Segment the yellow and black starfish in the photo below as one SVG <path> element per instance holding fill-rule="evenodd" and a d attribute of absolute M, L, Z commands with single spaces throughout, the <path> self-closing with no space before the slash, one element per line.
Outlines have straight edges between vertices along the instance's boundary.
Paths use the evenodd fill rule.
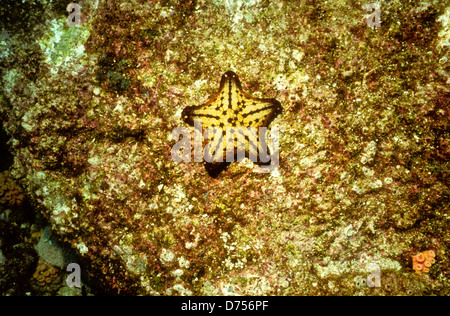
<path fill-rule="evenodd" d="M 234 153 L 231 162 L 238 151 L 240 146 L 245 146 L 245 153 L 248 158 L 252 153 L 256 158 L 257 146 L 255 141 L 249 141 L 249 135 L 245 136 L 245 143 L 236 141 L 228 136 L 224 139 L 227 131 L 241 133 L 250 127 L 259 134 L 259 127 L 265 127 L 266 129 L 271 122 L 282 110 L 281 104 L 277 100 L 272 98 L 268 99 L 256 98 L 249 95 L 243 91 L 237 74 L 231 71 L 227 71 L 222 77 L 220 83 L 219 92 L 209 101 L 206 104 L 198 106 L 189 106 L 184 109 L 182 115 L 185 122 L 194 127 L 196 120 L 201 122 L 202 135 L 209 128 L 215 128 L 219 133 L 219 137 L 210 137 L 209 148 L 211 153 L 220 151 L 224 155 L 219 157 L 215 156 L 214 160 L 210 162 L 205 161 L 205 167 L 211 177 L 215 177 L 228 167 L 230 163 L 229 154 L 227 157 L 227 144 L 233 142 Z M 262 158 L 257 161 L 261 164 Z"/>

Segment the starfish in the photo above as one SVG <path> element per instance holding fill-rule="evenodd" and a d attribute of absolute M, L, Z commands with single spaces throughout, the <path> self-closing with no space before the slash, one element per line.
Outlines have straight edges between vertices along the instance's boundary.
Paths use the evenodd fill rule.
<path fill-rule="evenodd" d="M 247 156 L 254 154 L 256 158 L 257 146 L 254 141 L 249 141 L 249 137 L 256 137 L 256 135 L 243 135 L 243 131 L 254 129 L 258 134 L 261 126 L 267 128 L 274 118 L 281 113 L 282 109 L 280 102 L 272 98 L 266 99 L 253 97 L 243 91 L 238 75 L 231 70 L 222 75 L 218 93 L 213 96 L 212 99 L 203 105 L 197 106 L 188 106 L 183 110 L 182 115 L 185 122 L 192 126 L 196 126 L 195 121 L 200 122 L 202 130 L 202 136 L 207 128 L 215 128 L 215 132 L 219 131 L 219 134 L 212 133 L 208 138 L 211 139 L 209 146 L 211 152 L 218 152 L 223 153 L 223 157 L 215 157 L 212 162 L 205 162 L 205 167 L 211 177 L 217 177 L 223 170 L 227 169 L 230 163 L 230 159 L 226 154 L 226 144 L 233 145 L 234 149 L 234 154 L 238 153 L 239 146 L 245 146 L 245 152 Z M 236 132 L 239 139 L 239 133 L 245 137 L 245 143 L 234 140 L 234 135 L 230 139 L 227 134 L 226 143 L 223 137 L 227 131 Z M 220 136 L 211 138 L 212 134 Z M 261 151 L 259 162 L 261 165 Z"/>

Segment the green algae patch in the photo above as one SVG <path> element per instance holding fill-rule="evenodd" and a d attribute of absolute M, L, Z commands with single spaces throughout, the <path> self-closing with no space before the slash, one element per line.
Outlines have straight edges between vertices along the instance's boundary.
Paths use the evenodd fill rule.
<path fill-rule="evenodd" d="M 85 56 L 85 49 L 84 45 L 90 34 L 89 30 L 83 26 L 77 27 L 68 27 L 67 22 L 67 18 L 59 18 L 49 22 L 48 28 L 41 39 L 38 43 L 45 57 L 45 61 L 50 68 L 50 72 L 54 75 L 57 74 L 61 67 L 66 67 L 66 64 L 70 64 L 74 67 L 70 71 L 79 71 L 86 65 L 84 61 Z"/>

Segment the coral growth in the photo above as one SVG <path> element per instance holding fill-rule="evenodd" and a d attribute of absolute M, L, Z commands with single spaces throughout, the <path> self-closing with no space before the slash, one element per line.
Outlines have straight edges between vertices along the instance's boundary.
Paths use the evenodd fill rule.
<path fill-rule="evenodd" d="M 435 263 L 435 253 L 432 249 L 427 251 L 421 252 L 414 256 L 412 256 L 413 268 L 416 272 L 416 273 L 421 274 L 422 272 L 427 273 L 429 272 L 429 268 Z"/>
<path fill-rule="evenodd" d="M 40 286 L 48 285 L 49 284 L 53 282 L 58 276 L 58 272 L 59 272 L 58 268 L 48 264 L 44 260 L 40 259 L 38 263 L 38 265 L 35 272 L 34 271 L 33 277 L 37 282 Z"/>
<path fill-rule="evenodd" d="M 3 205 L 12 206 L 21 205 L 23 201 L 24 197 L 24 193 L 21 187 L 17 183 L 11 176 L 10 171 L 6 171 L 0 173 L 0 204 Z"/>

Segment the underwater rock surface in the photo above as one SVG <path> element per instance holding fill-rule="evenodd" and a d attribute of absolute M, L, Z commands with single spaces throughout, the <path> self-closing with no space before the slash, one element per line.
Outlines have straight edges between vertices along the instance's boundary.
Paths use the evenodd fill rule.
<path fill-rule="evenodd" d="M 0 45 L 1 92 L 0 109 L 3 127 L 10 137 L 9 146 L 15 160 L 11 171 L 37 207 L 50 221 L 53 233 L 71 244 L 94 267 L 88 273 L 112 293 L 162 295 L 374 295 L 421 294 L 449 295 L 450 252 L 449 213 L 449 78 L 450 9 L 438 1 L 380 2 L 381 26 L 369 27 L 363 1 L 305 1 L 297 4 L 280 1 L 121 1 L 81 1 L 81 25 L 68 27 L 66 2 L 38 0 L 31 2 L 8 1 L 0 10 L 2 34 Z M 230 69 L 238 74 L 245 90 L 255 97 L 277 98 L 284 110 L 271 124 L 279 127 L 280 167 L 270 174 L 256 173 L 251 163 L 234 163 L 215 180 L 208 176 L 201 163 L 172 161 L 172 129 L 185 125 L 180 115 L 184 107 L 206 103 L 216 91 L 220 76 Z M 425 275 L 412 270 L 412 255 L 433 249 L 436 261 Z M 369 287 L 365 279 L 376 270 L 380 272 L 380 286 Z"/>

